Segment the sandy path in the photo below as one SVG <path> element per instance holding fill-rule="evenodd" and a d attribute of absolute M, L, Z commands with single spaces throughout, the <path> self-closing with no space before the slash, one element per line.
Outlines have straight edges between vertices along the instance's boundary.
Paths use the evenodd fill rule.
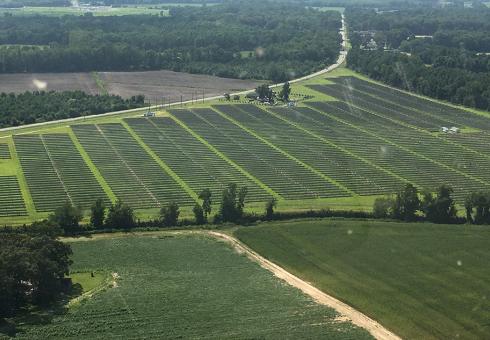
<path fill-rule="evenodd" d="M 237 239 L 224 233 L 209 231 L 208 234 L 214 237 L 225 241 L 231 244 L 238 252 L 246 254 L 249 258 L 258 263 L 264 268 L 272 272 L 277 277 L 285 281 L 289 284 L 299 289 L 304 293 L 310 296 L 319 303 L 331 307 L 341 314 L 341 319 L 350 321 L 357 326 L 366 329 L 374 338 L 385 340 L 402 339 L 393 333 L 374 320 L 344 303 L 318 289 L 294 275 L 290 273 L 281 267 L 264 258 L 241 242 Z"/>

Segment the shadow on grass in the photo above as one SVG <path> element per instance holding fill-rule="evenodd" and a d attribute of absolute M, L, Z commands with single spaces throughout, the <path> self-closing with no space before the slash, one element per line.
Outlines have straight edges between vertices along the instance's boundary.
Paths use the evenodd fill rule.
<path fill-rule="evenodd" d="M 67 313 L 68 309 L 67 305 L 69 301 L 81 295 L 83 291 L 81 284 L 73 284 L 69 289 L 69 291 L 63 294 L 54 302 L 50 304 L 42 306 L 29 306 L 20 310 L 14 317 L 3 319 L 0 318 L 0 336 L 14 337 L 19 333 L 24 332 L 27 327 L 39 325 L 46 325 L 52 322 L 53 318 L 63 315 Z"/>

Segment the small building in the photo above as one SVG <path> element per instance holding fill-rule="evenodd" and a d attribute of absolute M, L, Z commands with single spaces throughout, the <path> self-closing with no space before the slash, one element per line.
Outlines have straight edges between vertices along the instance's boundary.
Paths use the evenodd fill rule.
<path fill-rule="evenodd" d="M 461 130 L 457 127 L 453 127 L 455 126 L 451 127 L 449 130 L 449 133 L 455 134 L 460 132 L 458 131 Z"/>
<path fill-rule="evenodd" d="M 441 132 L 446 133 L 449 131 L 449 128 L 445 127 L 441 127 Z"/>

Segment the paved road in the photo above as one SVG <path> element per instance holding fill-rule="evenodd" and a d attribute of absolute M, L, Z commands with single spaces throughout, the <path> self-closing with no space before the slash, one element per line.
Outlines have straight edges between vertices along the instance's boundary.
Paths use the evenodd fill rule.
<path fill-rule="evenodd" d="M 128 110 L 118 111 L 102 114 L 84 117 L 71 118 L 27 125 L 25 125 L 0 129 L 0 132 L 6 132 L 10 131 L 14 132 L 21 129 L 26 128 L 41 127 L 54 124 L 75 122 L 83 120 L 89 117 L 91 118 L 96 117 L 104 117 L 141 112 L 147 108 L 139 108 Z M 340 66 L 345 61 L 347 54 L 347 36 L 344 13 L 342 15 L 342 26 L 339 32 L 342 36 L 342 48 L 336 63 L 333 64 L 324 69 L 306 76 L 289 81 L 291 83 L 295 83 L 313 78 L 320 75 L 330 72 Z M 161 105 L 151 106 L 150 109 L 153 110 L 186 104 L 192 104 L 197 101 L 188 100 L 188 101 L 170 103 L 165 105 Z M 207 97 L 202 100 L 204 101 L 210 101 L 223 98 L 223 95 L 217 96 Z M 255 90 L 251 89 L 249 90 L 233 93 L 230 95 L 244 95 Z M 269 86 L 272 88 L 283 86 L 285 83 L 279 83 Z M 27 133 L 31 133 L 34 131 L 30 131 Z M 0 138 L 6 138 L 7 136 Z"/>

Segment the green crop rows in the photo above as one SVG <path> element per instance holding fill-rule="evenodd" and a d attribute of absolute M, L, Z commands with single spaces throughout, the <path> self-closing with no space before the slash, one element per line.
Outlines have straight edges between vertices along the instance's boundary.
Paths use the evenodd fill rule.
<path fill-rule="evenodd" d="M 168 202 L 173 201 L 183 204 L 189 204 L 194 201 L 180 186 L 138 143 L 121 124 L 116 124 L 88 125 L 76 125 L 72 127 L 78 139 L 116 196 L 128 204 L 136 208 L 158 207 Z"/>
<path fill-rule="evenodd" d="M 0 216 L 22 216 L 26 214 L 26 211 L 24 203 L 17 178 L 18 177 L 12 176 L 0 176 Z"/>
<path fill-rule="evenodd" d="M 368 315 L 404 339 L 487 339 L 490 332 L 490 301 L 488 297 L 490 278 L 490 251 L 490 231 L 488 227 L 473 226 L 421 224 L 393 222 L 363 221 L 315 220 L 272 223 L 238 229 L 235 234 L 252 249 L 325 292 L 329 293 Z"/>
<path fill-rule="evenodd" d="M 219 197 L 227 184 L 232 182 L 247 186 L 249 191 L 248 196 L 248 201 L 263 201 L 268 197 L 267 193 L 224 160 L 213 152 L 170 118 L 161 118 L 145 119 L 141 118 L 127 119 L 127 123 L 160 158 L 177 173 L 179 177 L 187 183 L 195 193 L 199 194 L 202 190 L 207 188 L 211 189 L 214 197 Z"/>
<path fill-rule="evenodd" d="M 367 332 L 348 323 L 336 320 L 336 312 L 317 303 L 296 289 L 282 283 L 274 275 L 222 243 L 203 237 L 170 236 L 164 234 L 160 237 L 135 236 L 73 243 L 73 270 L 94 271 L 100 270 L 118 274 L 117 287 L 105 289 L 64 314 L 55 317 L 49 323 L 23 324 L 22 331 L 17 334 L 16 338 L 75 338 L 98 339 L 117 338 L 134 339 L 139 338 L 162 339 L 329 339 L 372 339 Z"/>
<path fill-rule="evenodd" d="M 8 144 L 0 144 L 0 159 L 10 159 L 11 157 Z"/>

